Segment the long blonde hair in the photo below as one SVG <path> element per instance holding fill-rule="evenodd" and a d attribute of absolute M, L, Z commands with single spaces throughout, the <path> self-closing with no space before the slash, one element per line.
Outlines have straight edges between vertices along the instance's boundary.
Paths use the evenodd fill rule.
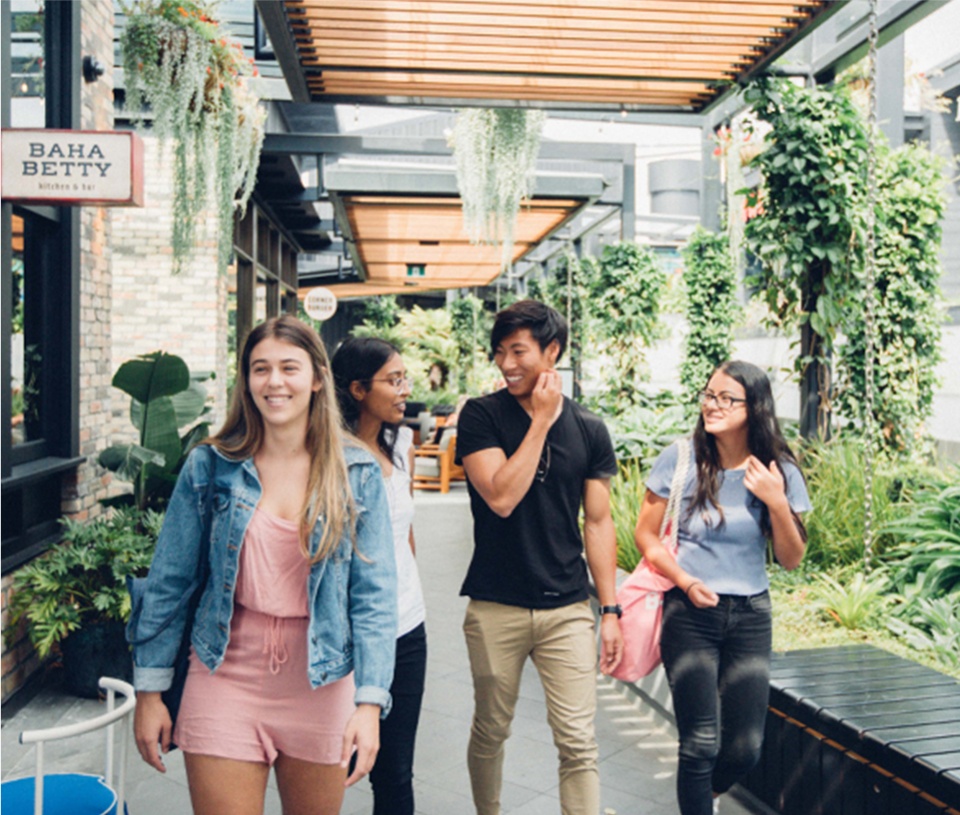
<path fill-rule="evenodd" d="M 260 450 L 264 437 L 263 419 L 249 392 L 249 368 L 252 351 L 264 339 L 272 338 L 305 350 L 310 360 L 314 376 L 321 384 L 320 390 L 311 395 L 305 444 L 311 458 L 309 478 L 300 524 L 300 545 L 304 555 L 312 564 L 330 555 L 339 543 L 345 529 L 349 528 L 352 538 L 355 534 L 355 507 L 349 485 L 339 410 L 328 358 L 322 341 L 315 330 L 293 316 L 285 315 L 258 324 L 249 334 L 244 344 L 227 419 L 219 432 L 207 441 L 232 460 L 250 458 Z M 322 517 L 323 531 L 317 551 L 310 553 L 311 532 Z"/>

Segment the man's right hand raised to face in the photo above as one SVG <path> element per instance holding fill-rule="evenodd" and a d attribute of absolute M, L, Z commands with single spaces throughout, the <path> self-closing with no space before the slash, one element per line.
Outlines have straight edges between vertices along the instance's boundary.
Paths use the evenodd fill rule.
<path fill-rule="evenodd" d="M 563 408 L 562 378 L 555 368 L 541 372 L 538 377 L 537 382 L 531 394 L 531 407 L 534 420 L 546 420 L 548 427 L 552 426 L 560 416 Z"/>

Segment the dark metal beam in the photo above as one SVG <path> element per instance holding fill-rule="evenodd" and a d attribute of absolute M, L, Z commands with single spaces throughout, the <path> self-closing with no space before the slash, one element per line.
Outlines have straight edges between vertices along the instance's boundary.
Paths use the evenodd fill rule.
<path fill-rule="evenodd" d="M 292 97 L 293 101 L 304 103 L 313 101 L 305 80 L 305 76 L 301 66 L 297 49 L 288 24 L 284 3 L 273 0 L 256 0 L 256 9 L 269 37 L 274 53 Z"/>
<path fill-rule="evenodd" d="M 262 150 L 262 154 L 302 154 L 306 155 L 327 154 L 436 155 L 453 155 L 453 150 L 445 139 L 424 137 L 400 137 L 314 133 L 267 133 Z M 589 154 L 585 155 L 585 145 L 581 142 L 565 142 L 545 140 L 541 142 L 538 158 L 546 160 L 555 159 L 569 160 L 576 159 L 595 161 L 625 161 L 635 154 L 636 146 L 632 144 L 589 143 Z"/>

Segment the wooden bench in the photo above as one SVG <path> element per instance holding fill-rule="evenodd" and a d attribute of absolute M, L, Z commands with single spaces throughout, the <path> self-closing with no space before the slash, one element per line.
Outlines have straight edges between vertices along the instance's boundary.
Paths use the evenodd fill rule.
<path fill-rule="evenodd" d="M 960 681 L 869 645 L 798 651 L 774 656 L 763 759 L 742 785 L 777 813 L 796 815 L 960 815 Z"/>

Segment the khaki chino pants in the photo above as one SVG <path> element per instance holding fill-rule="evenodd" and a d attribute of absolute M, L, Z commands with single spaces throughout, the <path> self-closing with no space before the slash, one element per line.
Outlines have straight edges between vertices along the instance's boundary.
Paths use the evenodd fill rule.
<path fill-rule="evenodd" d="M 504 747 L 515 711 L 523 667 L 528 656 L 534 661 L 544 689 L 549 723 L 559 755 L 559 789 L 562 815 L 597 815 L 599 808 L 598 750 L 594 730 L 596 706 L 596 648 L 594 616 L 586 600 L 556 609 L 531 609 L 471 599 L 464 619 L 464 630 L 474 683 L 475 709 L 468 751 L 468 765 L 477 815 L 499 815 Z"/>

